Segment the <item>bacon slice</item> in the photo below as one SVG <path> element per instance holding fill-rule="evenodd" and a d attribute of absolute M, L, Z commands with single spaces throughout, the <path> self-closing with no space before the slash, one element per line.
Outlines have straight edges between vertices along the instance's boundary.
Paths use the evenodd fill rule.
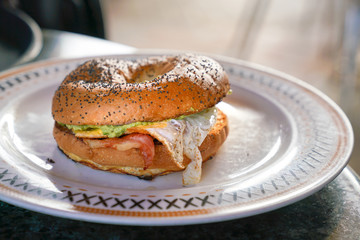
<path fill-rule="evenodd" d="M 144 134 L 136 133 L 126 135 L 120 138 L 111 138 L 98 140 L 96 139 L 83 139 L 91 148 L 112 148 L 116 149 L 120 151 L 125 151 L 131 149 L 139 149 L 144 158 L 144 170 L 151 166 L 155 153 L 155 146 L 152 137 L 148 135 Z"/>

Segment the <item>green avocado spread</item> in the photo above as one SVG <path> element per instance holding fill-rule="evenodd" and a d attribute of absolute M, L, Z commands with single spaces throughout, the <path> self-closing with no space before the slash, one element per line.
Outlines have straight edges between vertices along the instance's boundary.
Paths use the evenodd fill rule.
<path fill-rule="evenodd" d="M 89 131 L 96 130 L 100 129 L 104 135 L 108 136 L 110 138 L 119 137 L 125 133 L 127 129 L 133 127 L 141 125 L 149 125 L 154 123 L 152 122 L 135 122 L 130 124 L 122 125 L 98 125 L 100 126 L 94 125 L 72 125 L 59 123 L 60 125 L 65 126 L 69 129 L 73 131 Z"/>
<path fill-rule="evenodd" d="M 150 125 L 156 123 L 154 122 L 136 122 L 124 125 L 75 125 L 65 124 L 58 122 L 59 125 L 64 126 L 73 131 L 73 132 L 78 131 L 92 131 L 101 130 L 102 134 L 107 136 L 111 138 L 119 137 L 125 133 L 127 129 L 133 127 L 143 125 Z M 193 115 L 191 115 L 184 115 L 177 118 L 175 119 L 180 120 Z M 215 108 L 211 108 L 201 112 L 193 114 L 194 115 L 197 114 L 202 114 L 202 113 Z M 193 109 L 192 107 L 191 110 Z M 169 120 L 164 120 L 167 121 Z"/>

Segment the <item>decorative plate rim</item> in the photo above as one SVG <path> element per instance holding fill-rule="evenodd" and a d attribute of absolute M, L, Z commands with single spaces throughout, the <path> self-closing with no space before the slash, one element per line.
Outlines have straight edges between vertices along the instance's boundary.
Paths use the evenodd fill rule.
<path fill-rule="evenodd" d="M 209 208 L 189 209 L 192 213 L 187 218 L 183 212 L 188 210 L 176 211 L 131 211 L 117 210 L 117 211 L 80 206 L 75 204 L 64 204 L 68 207 L 49 207 L 49 205 L 41 205 L 37 201 L 43 199 L 32 195 L 32 199 L 23 199 L 19 195 L 29 196 L 23 192 L 17 191 L 10 187 L 0 183 L 0 188 L 3 194 L 0 194 L 0 199 L 9 203 L 35 211 L 61 217 L 93 222 L 116 224 L 145 225 L 178 225 L 202 223 L 220 221 L 249 216 L 269 211 L 285 206 L 302 199 L 314 193 L 331 181 L 341 172 L 346 165 L 350 157 L 354 142 L 354 138 L 351 125 L 345 114 L 337 104 L 322 92 L 309 84 L 294 77 L 276 70 L 256 64 L 247 62 L 240 60 L 222 56 L 210 55 L 222 64 L 239 66 L 266 75 L 281 79 L 302 88 L 305 91 L 312 94 L 323 101 L 325 105 L 335 113 L 346 131 L 347 144 L 341 156 L 342 160 L 338 162 L 336 171 L 332 170 L 331 173 L 310 185 L 303 187 L 301 191 L 296 191 L 288 195 L 286 199 L 280 198 L 269 199 L 271 203 L 264 207 L 260 198 L 260 203 L 253 202 L 249 206 L 241 202 L 236 204 L 220 206 L 216 208 Z M 7 78 L 41 68 L 45 68 L 67 63 L 83 61 L 92 57 L 68 59 L 58 59 L 46 60 L 17 67 L 0 73 L 0 93 L 4 88 L 4 82 Z M 155 54 L 146 52 L 137 52 L 132 54 L 116 55 L 124 58 L 129 57 L 137 57 Z M 248 210 L 243 210 L 239 215 L 239 210 L 231 212 L 234 207 L 244 204 Z M 170 52 L 159 52 L 154 55 L 171 54 Z M 46 200 L 59 204 L 58 200 Z M 0 95 L 0 101 L 4 98 Z"/>

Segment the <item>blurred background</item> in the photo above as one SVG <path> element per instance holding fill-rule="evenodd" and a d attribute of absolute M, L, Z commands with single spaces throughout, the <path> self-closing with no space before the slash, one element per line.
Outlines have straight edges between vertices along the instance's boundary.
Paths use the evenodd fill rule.
<path fill-rule="evenodd" d="M 88 35 L 140 48 L 184 50 L 229 56 L 268 66 L 292 75 L 309 83 L 319 89 L 339 104 L 349 117 L 355 131 L 355 148 L 349 164 L 360 174 L 360 73 L 359 69 L 360 63 L 359 49 L 360 37 L 360 0 L 299 0 L 295 1 L 281 0 L 226 0 L 222 1 L 210 0 L 47 0 L 0 0 L 1 4 L 14 9 L 23 11 L 42 29 L 56 29 Z M 1 18 L 0 12 L 0 25 L 7 25 Z M 2 44 L 0 44 L 0 50 L 7 51 Z"/>

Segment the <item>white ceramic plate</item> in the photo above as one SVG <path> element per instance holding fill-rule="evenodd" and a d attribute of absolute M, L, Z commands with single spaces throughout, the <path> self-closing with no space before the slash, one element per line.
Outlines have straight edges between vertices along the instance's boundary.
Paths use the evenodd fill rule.
<path fill-rule="evenodd" d="M 202 182 L 196 186 L 186 187 L 181 186 L 181 173 L 176 173 L 156 178 L 152 181 L 140 180 L 135 177 L 115 174 L 94 170 L 67 159 L 58 149 L 52 135 L 53 120 L 51 114 L 51 104 L 53 93 L 66 74 L 85 60 L 78 59 L 36 63 L 2 73 L 0 80 L 0 199 L 23 208 L 62 217 L 87 221 L 116 224 L 149 225 L 173 225 L 202 223 L 226 220 L 258 214 L 290 204 L 316 192 L 338 175 L 346 165 L 353 145 L 353 136 L 350 124 L 343 112 L 330 100 L 318 91 L 304 83 L 284 74 L 261 67 L 230 59 L 218 59 L 229 74 L 233 92 L 219 107 L 228 115 L 230 124 L 230 135 L 218 154 L 204 165 Z M 118 57 L 134 59 L 145 55 L 125 55 Z"/>

